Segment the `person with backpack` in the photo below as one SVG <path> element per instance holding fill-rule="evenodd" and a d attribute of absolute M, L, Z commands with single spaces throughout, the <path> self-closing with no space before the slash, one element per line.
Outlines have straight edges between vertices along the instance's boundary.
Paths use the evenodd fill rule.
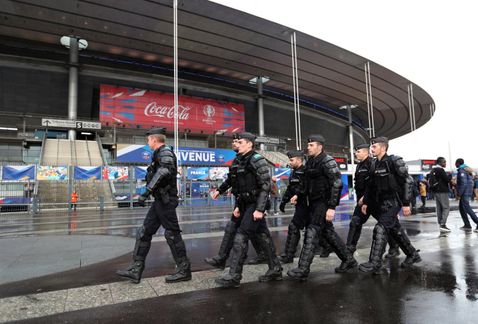
<path fill-rule="evenodd" d="M 457 198 L 459 198 L 459 209 L 464 225 L 464 226 L 460 228 L 466 231 L 471 231 L 472 228 L 468 218 L 468 214 L 470 216 L 477 226 L 476 227 L 475 232 L 478 232 L 478 218 L 475 213 L 471 207 L 469 202 L 473 193 L 473 180 L 472 169 L 467 166 L 462 158 L 458 158 L 455 163 L 458 172 L 457 177 Z"/>
<path fill-rule="evenodd" d="M 449 185 L 450 181 L 448 176 L 445 171 L 446 161 L 444 157 L 438 157 L 436 161 L 436 166 L 432 170 L 429 175 L 429 187 L 430 191 L 434 193 L 435 197 L 436 204 L 437 220 L 440 227 L 440 232 L 448 232 L 452 231 L 446 226 L 446 224 L 450 209 L 449 204 Z"/>

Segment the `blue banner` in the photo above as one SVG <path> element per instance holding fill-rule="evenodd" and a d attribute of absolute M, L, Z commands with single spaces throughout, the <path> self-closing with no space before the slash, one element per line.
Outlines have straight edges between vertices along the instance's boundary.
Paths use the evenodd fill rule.
<path fill-rule="evenodd" d="M 2 180 L 27 181 L 36 179 L 35 178 L 35 166 L 33 165 L 28 165 L 26 166 L 3 166 Z"/>
<path fill-rule="evenodd" d="M 343 174 L 341 175 L 343 186 L 341 193 L 341 200 L 345 200 L 349 199 L 349 192 L 348 179 L 348 175 Z"/>
<path fill-rule="evenodd" d="M 289 168 L 275 168 L 274 171 L 274 176 L 282 180 L 288 180 L 291 174 L 291 169 Z"/>
<path fill-rule="evenodd" d="M 209 168 L 207 167 L 189 167 L 187 170 L 187 179 L 190 180 L 208 180 L 209 178 Z"/>
<path fill-rule="evenodd" d="M 144 180 L 146 177 L 147 171 L 147 167 L 142 167 L 136 166 L 134 167 L 135 173 L 135 179 L 140 180 Z"/>
<path fill-rule="evenodd" d="M 220 149 L 198 148 L 179 148 L 178 160 L 178 164 L 186 166 L 198 166 L 202 165 L 215 166 L 224 166 L 231 165 L 236 154 L 233 150 Z M 117 162 L 126 163 L 143 163 L 148 164 L 151 162 L 152 152 L 147 145 L 129 145 L 117 151 Z"/>
<path fill-rule="evenodd" d="M 86 166 L 82 167 L 78 166 L 75 166 L 74 171 L 74 179 L 77 180 L 97 180 L 101 179 L 101 167 L 94 167 Z"/>

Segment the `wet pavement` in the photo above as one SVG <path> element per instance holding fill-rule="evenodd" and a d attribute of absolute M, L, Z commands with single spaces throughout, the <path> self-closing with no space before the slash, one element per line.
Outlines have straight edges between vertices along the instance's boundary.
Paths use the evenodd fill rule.
<path fill-rule="evenodd" d="M 174 264 L 168 248 L 161 235 L 155 237 L 142 284 L 135 285 L 119 280 L 113 272 L 130 263 L 131 253 L 122 253 L 120 249 L 132 249 L 136 229 L 147 210 L 124 210 L 108 211 L 100 215 L 96 212 L 83 211 L 76 214 L 73 227 L 71 220 L 72 215 L 53 213 L 32 217 L 25 214 L 12 216 L 9 220 L 0 215 L 0 243 L 15 240 L 38 250 L 55 249 L 55 238 L 62 245 L 72 239 L 95 245 L 94 240 L 102 238 L 103 242 L 115 242 L 116 255 L 95 251 L 88 252 L 97 259 L 66 271 L 52 267 L 50 274 L 41 273 L 26 280 L 11 282 L 7 280 L 0 286 L 0 321 L 21 320 L 33 323 L 106 322 L 215 323 L 308 323 L 321 321 L 332 323 L 423 323 L 427 321 L 442 323 L 475 323 L 478 312 L 478 251 L 478 233 L 460 231 L 462 221 L 457 211 L 451 212 L 448 224 L 453 231 L 446 235 L 439 235 L 435 213 L 420 214 L 401 220 L 413 244 L 420 249 L 423 261 L 408 271 L 398 267 L 404 256 L 386 263 L 386 274 L 375 276 L 356 272 L 340 275 L 332 271 L 340 262 L 334 254 L 325 259 L 315 258 L 310 279 L 305 284 L 284 278 L 283 282 L 257 283 L 257 276 L 265 271 L 266 265 L 245 266 L 243 283 L 239 289 L 225 290 L 216 288 L 214 281 L 223 271 L 214 270 L 202 261 L 204 257 L 211 256 L 217 252 L 225 222 L 230 218 L 230 207 L 215 207 L 211 208 L 180 209 L 178 213 L 183 224 L 185 241 L 194 272 L 192 282 L 169 285 L 164 284 L 163 276 L 173 271 Z M 292 209 L 284 215 L 270 216 L 268 220 L 277 249 L 282 250 Z M 372 231 L 375 221 L 370 220 L 364 227 L 356 256 L 359 262 L 365 262 L 368 256 Z M 334 223 L 341 238 L 346 238 L 351 205 L 344 205 L 339 211 L 341 220 Z M 7 269 L 4 251 L 1 247 L 0 274 Z M 40 238 L 49 239 L 49 244 L 31 242 Z M 22 256 L 29 256 L 25 247 Z M 33 273 L 35 265 L 33 261 L 31 267 Z"/>

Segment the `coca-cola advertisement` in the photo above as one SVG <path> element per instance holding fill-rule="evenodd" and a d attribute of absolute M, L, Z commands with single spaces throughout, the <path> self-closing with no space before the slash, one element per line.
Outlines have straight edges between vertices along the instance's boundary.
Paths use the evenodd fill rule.
<path fill-rule="evenodd" d="M 166 127 L 171 132 L 174 127 L 174 94 L 148 90 L 108 85 L 100 85 L 100 120 L 103 126 L 112 126 L 134 128 Z M 212 134 L 218 131 L 229 133 L 244 131 L 245 125 L 244 108 L 243 104 L 230 103 L 195 97 L 179 96 L 178 115 L 179 131 L 189 130 L 193 133 L 201 133 Z"/>

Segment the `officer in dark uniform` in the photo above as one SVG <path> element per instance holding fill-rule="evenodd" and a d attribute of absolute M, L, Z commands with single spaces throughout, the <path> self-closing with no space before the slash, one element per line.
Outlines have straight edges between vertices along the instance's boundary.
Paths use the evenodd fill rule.
<path fill-rule="evenodd" d="M 152 162 L 148 168 L 146 179 L 147 183 L 146 190 L 138 199 L 138 204 L 144 206 L 146 201 L 151 194 L 155 199 L 146 216 L 142 227 L 137 231 L 136 242 L 133 253 L 133 264 L 125 270 L 120 270 L 116 273 L 122 277 L 131 279 L 135 283 L 139 283 L 144 269 L 146 257 L 150 249 L 152 237 L 158 230 L 161 225 L 165 228 L 164 235 L 169 246 L 177 266 L 176 273 L 166 277 L 166 283 L 191 280 L 190 262 L 187 258 L 185 244 L 181 236 L 181 232 L 176 213 L 176 208 L 178 204 L 177 180 L 177 159 L 171 147 L 165 145 L 165 128 L 156 128 L 146 132 L 149 147 L 153 150 Z"/>
<path fill-rule="evenodd" d="M 219 269 L 224 269 L 231 250 L 233 245 L 235 235 L 242 219 L 242 216 L 237 219 L 233 214 L 230 220 L 226 225 L 223 238 L 220 246 L 218 255 L 213 257 L 204 259 L 205 262 Z M 238 154 L 230 166 L 228 175 L 226 179 L 212 195 L 212 199 L 217 199 L 221 195 L 231 188 L 232 188 L 232 194 L 235 195 L 235 190 L 237 187 L 235 180 L 237 179 L 237 171 L 239 164 Z M 262 263 L 267 257 L 261 252 L 260 245 L 256 237 L 251 238 L 251 242 L 257 253 L 258 257 L 256 263 Z M 233 133 L 232 148 L 237 154 L 238 150 L 237 145 L 239 134 Z"/>
<path fill-rule="evenodd" d="M 235 235 L 233 246 L 229 272 L 221 278 L 216 279 L 216 283 L 225 288 L 232 287 L 238 287 L 242 278 L 243 265 L 247 256 L 248 242 L 252 237 L 256 236 L 260 242 L 261 248 L 267 256 L 269 269 L 265 275 L 259 277 L 259 281 L 263 282 L 282 279 L 282 267 L 275 253 L 275 248 L 264 217 L 268 197 L 271 187 L 271 177 L 269 168 L 265 158 L 253 150 L 255 136 L 250 133 L 240 133 L 238 143 L 238 163 L 236 179 L 232 182 L 236 185 L 232 189 L 236 196 L 236 205 L 233 213 L 236 218 L 242 217 L 239 227 Z"/>
<path fill-rule="evenodd" d="M 335 215 L 335 208 L 339 204 L 342 186 L 341 175 L 336 162 L 332 157 L 323 151 L 325 140 L 323 136 L 319 135 L 311 135 L 308 139 L 308 150 L 309 158 L 306 163 L 306 171 L 307 185 L 306 189 L 309 209 L 310 224 L 307 226 L 303 246 L 300 257 L 298 267 L 287 272 L 287 275 L 294 279 L 306 280 L 310 271 L 310 266 L 313 260 L 315 247 L 318 242 L 320 233 L 322 233 L 324 238 L 331 247 L 342 262 L 340 266 L 334 270 L 338 273 L 343 273 L 357 266 L 357 262 L 344 243 L 336 233 L 332 222 Z"/>
<path fill-rule="evenodd" d="M 288 227 L 288 233 L 285 245 L 285 249 L 283 254 L 279 258 L 282 263 L 292 263 L 300 238 L 300 231 L 304 229 L 307 224 L 308 218 L 308 210 L 306 193 L 305 172 L 305 165 L 303 164 L 304 156 L 304 152 L 301 150 L 291 150 L 287 154 L 292 171 L 289 180 L 289 184 L 283 196 L 279 207 L 280 211 L 285 212 L 285 206 L 290 201 L 295 207 L 294 217 Z"/>
<path fill-rule="evenodd" d="M 363 196 L 370 179 L 370 171 L 372 163 L 372 159 L 369 152 L 371 146 L 367 143 L 360 144 L 355 147 L 355 157 L 359 162 L 356 168 L 354 180 L 355 180 L 354 186 L 357 200 L 357 204 L 352 215 L 346 244 L 349 250 L 353 253 L 356 251 L 356 247 L 361 234 L 362 226 L 366 223 L 370 216 L 373 208 L 369 206 L 367 214 L 362 214 L 361 208 L 363 204 Z M 385 257 L 394 257 L 400 254 L 398 245 L 396 243 L 390 236 L 388 239 L 390 247 L 389 252 Z"/>
<path fill-rule="evenodd" d="M 413 246 L 399 222 L 398 215 L 401 209 L 405 217 L 411 215 L 410 204 L 412 197 L 412 185 L 413 179 L 409 176 L 406 164 L 401 157 L 394 155 L 387 155 L 388 145 L 388 138 L 384 137 L 378 137 L 371 140 L 371 153 L 376 159 L 371 166 L 371 179 L 365 191 L 362 208 L 362 213 L 367 214 L 368 210 L 368 206 L 373 206 L 373 212 L 378 221 L 373 232 L 373 240 L 370 254 L 369 261 L 360 265 L 359 269 L 364 272 L 372 272 L 376 274 L 381 273 L 382 263 L 382 258 L 387 242 L 387 237 L 391 237 L 395 240 L 407 257 L 401 266 L 405 268 L 412 266 L 413 264 L 422 261 L 418 251 Z"/>

